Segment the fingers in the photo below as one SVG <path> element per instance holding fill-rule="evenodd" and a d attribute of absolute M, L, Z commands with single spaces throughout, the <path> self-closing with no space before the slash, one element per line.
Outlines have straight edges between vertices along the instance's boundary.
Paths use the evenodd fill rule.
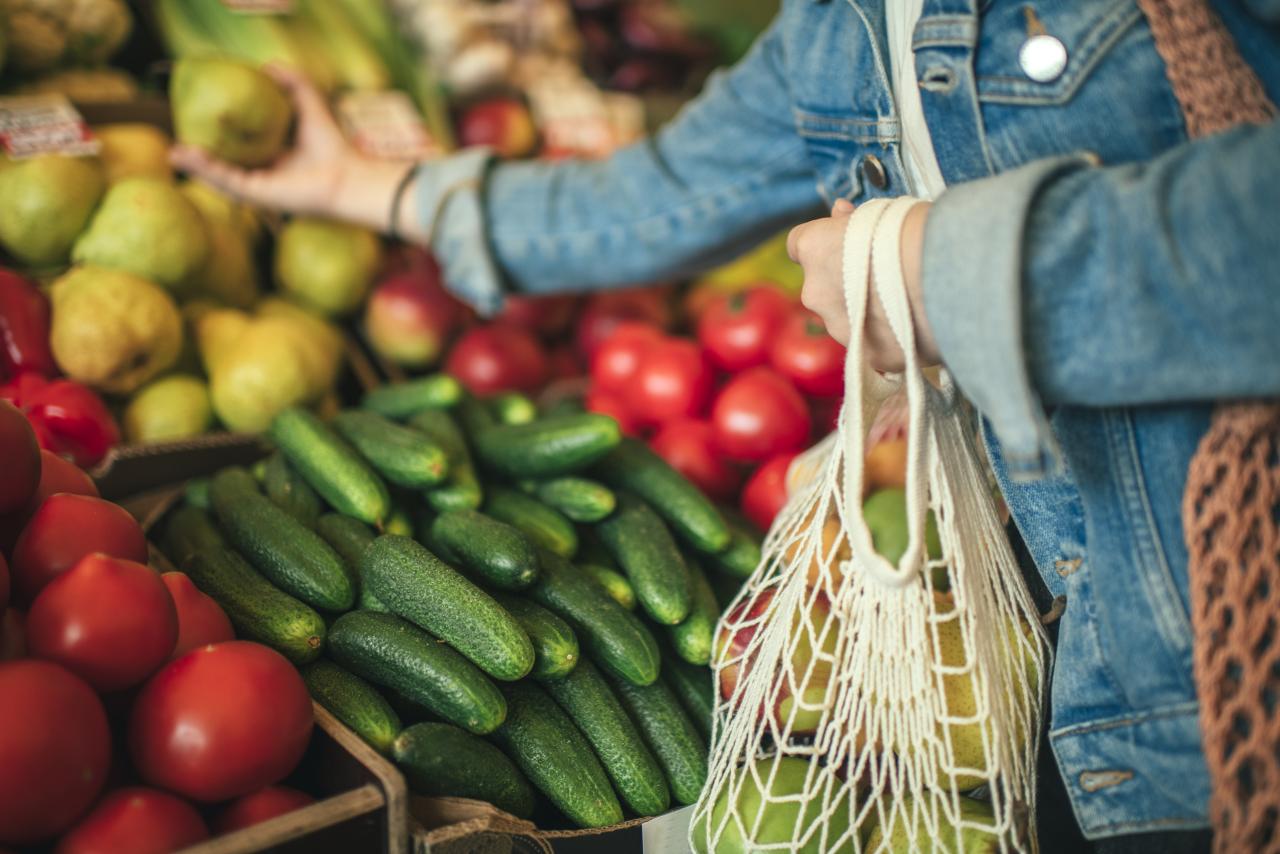
<path fill-rule="evenodd" d="M 841 198 L 836 200 L 832 208 L 831 214 L 833 217 L 851 214 L 855 209 L 854 205 L 846 199 Z"/>
<path fill-rule="evenodd" d="M 244 197 L 249 176 L 246 171 L 213 157 L 205 151 L 194 146 L 176 145 L 170 149 L 170 163 L 176 169 L 201 179 L 223 191 L 239 197 Z"/>
<path fill-rule="evenodd" d="M 789 232 L 786 245 L 788 257 L 797 264 L 801 263 L 799 252 L 800 252 L 800 241 L 803 234 L 809 223 L 804 223 L 794 227 Z"/>
<path fill-rule="evenodd" d="M 262 67 L 263 71 L 281 85 L 292 99 L 299 114 L 299 124 L 304 127 L 319 121 L 332 124 L 332 117 L 324 97 L 307 76 L 296 69 L 279 63 L 270 63 Z"/>

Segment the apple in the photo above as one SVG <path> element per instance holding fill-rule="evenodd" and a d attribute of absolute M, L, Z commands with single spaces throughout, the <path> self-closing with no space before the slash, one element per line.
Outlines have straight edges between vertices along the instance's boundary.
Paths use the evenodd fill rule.
<path fill-rule="evenodd" d="M 560 295 L 532 296 L 528 295 L 513 295 L 505 298 L 502 308 L 494 320 L 526 329 L 545 338 L 557 338 L 564 334 L 572 322 L 578 300 L 574 296 Z"/>
<path fill-rule="evenodd" d="M 443 351 L 448 338 L 462 317 L 461 304 L 444 289 L 438 266 L 432 263 L 412 267 L 388 276 L 376 285 L 366 305 L 364 323 L 369 342 L 376 353 L 391 362 L 409 368 L 425 368 L 435 363 Z"/>
<path fill-rule="evenodd" d="M 533 154 L 538 141 L 536 129 L 528 109 L 519 99 L 505 97 L 495 97 L 472 104 L 463 111 L 458 123 L 458 135 L 462 146 L 491 146 L 502 158 L 519 158 Z"/>

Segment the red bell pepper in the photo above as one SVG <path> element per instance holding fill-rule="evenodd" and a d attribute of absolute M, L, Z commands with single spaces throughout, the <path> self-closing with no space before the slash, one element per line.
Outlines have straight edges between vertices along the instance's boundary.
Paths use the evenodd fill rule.
<path fill-rule="evenodd" d="M 57 375 L 58 371 L 49 345 L 50 323 L 50 305 L 48 299 L 34 283 L 12 271 L 0 268 L 0 376 L 15 378 L 25 372 L 31 371 L 46 377 Z"/>
<path fill-rule="evenodd" d="M 26 372 L 0 388 L 0 399 L 5 399 L 23 411 L 33 426 L 40 445 L 54 453 L 71 458 L 79 467 L 88 468 L 99 462 L 111 447 L 120 442 L 120 432 L 115 420 L 100 397 L 88 387 L 72 380 L 58 379 L 50 381 L 33 372 Z"/>

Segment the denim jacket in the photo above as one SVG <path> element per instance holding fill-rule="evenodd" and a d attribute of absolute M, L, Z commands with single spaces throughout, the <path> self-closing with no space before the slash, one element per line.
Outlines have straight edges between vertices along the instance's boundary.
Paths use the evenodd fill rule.
<path fill-rule="evenodd" d="M 1133 0 L 926 0 L 913 40 L 915 67 L 934 147 L 949 188 L 932 209 L 925 236 L 925 307 L 946 364 L 983 416 L 989 451 L 1016 520 L 1052 593 L 1066 597 L 1053 680 L 1050 740 L 1082 828 L 1089 837 L 1206 826 L 1209 786 L 1197 722 L 1185 547 L 1179 518 L 1186 468 L 1217 398 L 1280 396 L 1280 125 L 1241 129 L 1191 143 L 1144 18 Z M 907 193 L 885 40 L 884 0 L 786 0 L 777 19 L 741 64 L 712 78 L 703 94 L 661 132 L 600 162 L 494 164 L 484 151 L 465 152 L 424 171 L 419 187 L 422 216 L 436 217 L 433 244 L 456 291 L 485 311 L 499 306 L 503 293 L 581 290 L 688 274 L 732 256 L 767 234 L 822 213 L 837 197 L 860 201 Z M 1274 101 L 1280 102 L 1280 0 L 1215 0 L 1215 6 Z M 1019 55 L 1034 23 L 1063 44 L 1067 60 L 1057 74 L 1025 72 Z"/>

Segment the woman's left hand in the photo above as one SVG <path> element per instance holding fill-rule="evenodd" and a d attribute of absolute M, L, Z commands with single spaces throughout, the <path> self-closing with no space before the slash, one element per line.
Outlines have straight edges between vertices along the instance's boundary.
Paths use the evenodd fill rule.
<path fill-rule="evenodd" d="M 842 198 L 835 203 L 830 217 L 818 219 L 797 226 L 790 232 L 787 245 L 790 257 L 804 268 L 802 303 L 821 317 L 832 337 L 844 344 L 848 344 L 850 332 L 843 280 L 843 245 L 853 205 Z M 913 317 L 917 353 L 925 366 L 936 364 L 941 360 L 923 307 L 921 265 L 924 229 L 930 207 L 927 202 L 915 206 L 907 215 L 901 235 L 901 261 Z M 904 368 L 903 353 L 889 326 L 882 306 L 874 288 L 870 288 L 863 342 L 872 367 L 884 372 L 898 372 Z"/>

